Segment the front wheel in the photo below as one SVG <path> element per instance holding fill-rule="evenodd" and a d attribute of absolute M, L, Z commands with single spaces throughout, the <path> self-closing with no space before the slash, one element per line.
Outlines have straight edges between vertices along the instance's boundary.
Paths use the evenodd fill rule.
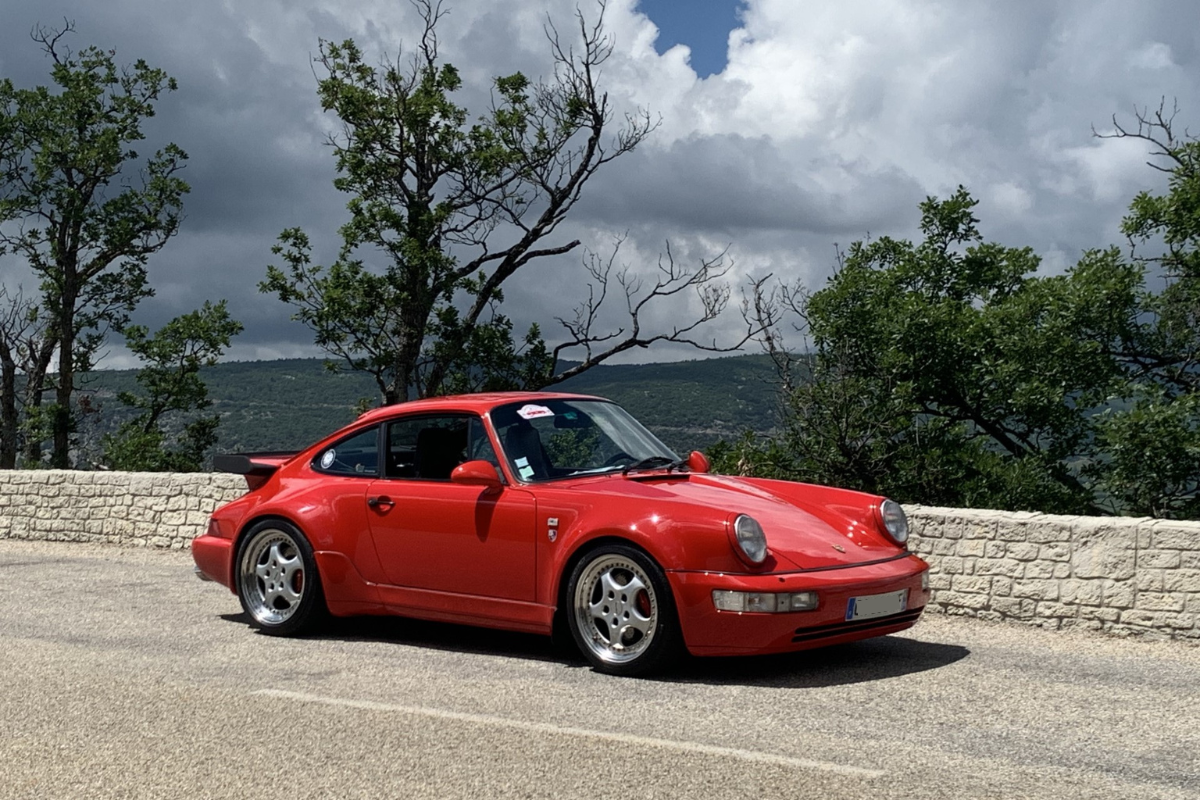
<path fill-rule="evenodd" d="M 299 633 L 317 623 L 325 614 L 324 599 L 311 546 L 296 527 L 282 520 L 268 520 L 256 524 L 244 537 L 237 556 L 237 593 L 243 608 L 254 624 L 267 634 L 284 636 Z"/>
<path fill-rule="evenodd" d="M 629 546 L 613 544 L 597 548 L 579 561 L 570 575 L 567 593 L 569 604 L 568 621 L 573 638 L 585 658 L 600 672 L 631 677 L 665 667 L 678 652 L 681 638 L 671 591 L 661 568 L 643 552 Z"/>

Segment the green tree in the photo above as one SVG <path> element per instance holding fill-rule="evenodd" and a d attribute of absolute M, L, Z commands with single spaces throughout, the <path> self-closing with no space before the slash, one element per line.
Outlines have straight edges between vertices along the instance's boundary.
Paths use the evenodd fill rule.
<path fill-rule="evenodd" d="M 983 241 L 974 212 L 976 201 L 962 188 L 945 200 L 930 198 L 921 204 L 921 242 L 885 238 L 851 244 L 830 283 L 812 296 L 795 290 L 786 297 L 802 317 L 814 346 L 812 378 L 785 394 L 781 450 L 793 454 L 786 472 L 808 479 L 867 489 L 909 501 L 1078 513 L 1104 510 L 1086 468 L 1098 458 L 1095 414 L 1127 390 L 1132 372 L 1126 355 L 1144 345 L 1141 318 L 1145 296 L 1142 266 L 1126 262 L 1115 249 L 1089 252 L 1063 276 L 1037 277 L 1039 259 L 1027 248 L 1011 248 Z M 723 459 L 755 457 L 745 442 Z"/>
<path fill-rule="evenodd" d="M 175 318 L 152 336 L 144 326 L 127 326 L 123 331 L 128 348 L 147 364 L 136 376 L 142 391 L 139 395 L 122 391 L 118 399 L 139 412 L 134 419 L 122 425 L 116 434 L 103 437 L 104 464 L 113 469 L 135 471 L 198 471 L 203 469 L 206 455 L 216 442 L 219 415 L 195 417 L 193 412 L 211 407 L 206 386 L 199 374 L 202 367 L 214 365 L 235 336 L 242 331 L 242 325 L 228 316 L 225 300 L 215 304 L 207 303 L 199 310 Z M 172 437 L 169 421 L 182 430 Z M 194 418 L 184 424 L 183 419 L 189 415 Z"/>
<path fill-rule="evenodd" d="M 41 303 L 57 356 L 57 374 L 53 377 L 54 403 L 46 410 L 53 447 L 51 465 L 68 468 L 73 424 L 72 400 L 77 373 L 89 370 L 109 328 L 123 326 L 136 303 L 153 292 L 147 284 L 146 263 L 179 228 L 182 198 L 189 188 L 177 175 L 187 155 L 172 143 L 143 160 L 133 148 L 143 137 L 142 124 L 163 92 L 175 90 L 174 80 L 140 60 L 126 68 L 117 68 L 113 53 L 92 46 L 74 53 L 62 44 L 70 25 L 59 31 L 40 29 L 34 33 L 50 58 L 53 88 L 16 89 L 8 78 L 0 83 L 0 224 L 0 250 L 23 258 L 40 281 Z M 47 384 L 46 368 L 27 376 L 37 386 Z M 40 440 L 30 443 L 29 461 L 40 460 Z M 25 412 L 40 419 L 41 394 Z"/>
<path fill-rule="evenodd" d="M 1155 112 L 1140 111 L 1135 114 L 1136 127 L 1127 128 L 1113 117 L 1114 132 L 1106 137 L 1138 139 L 1151 146 L 1151 167 L 1168 175 L 1165 193 L 1139 192 L 1121 226 L 1129 242 L 1133 258 L 1164 281 L 1163 291 L 1147 297 L 1139 338 L 1120 353 L 1138 378 L 1129 391 L 1099 421 L 1099 438 L 1108 458 L 1093 471 L 1103 487 L 1131 513 L 1200 518 L 1200 141 L 1188 135 L 1179 136 L 1174 125 L 1177 109 L 1168 110 L 1163 102 Z"/>
<path fill-rule="evenodd" d="M 313 329 L 316 343 L 347 366 L 373 375 L 385 403 L 467 389 L 537 387 L 566 378 L 553 370 L 564 347 L 581 347 L 588 367 L 620 351 L 667 339 L 723 350 L 689 338 L 693 330 L 723 310 L 729 292 L 714 283 L 726 269 L 720 258 L 689 271 L 669 260 L 648 292 L 624 271 L 616 275 L 629 301 L 630 324 L 615 334 L 595 334 L 596 307 L 607 291 L 608 268 L 592 273 L 602 283 L 570 320 L 559 320 L 568 332 L 568 343 L 549 351 L 536 325 L 518 340 L 510 319 L 500 312 L 505 282 L 532 261 L 571 252 L 581 242 L 551 239 L 597 170 L 638 146 L 657 124 L 645 113 L 629 116 L 612 132 L 613 109 L 597 81 L 613 46 L 603 32 L 603 2 L 595 24 L 578 15 L 578 44 L 565 45 L 552 25 L 546 28 L 556 64 L 553 81 L 535 84 L 519 72 L 494 80 L 492 106 L 476 120 L 452 98 L 463 86 L 458 70 L 438 58 L 436 27 L 443 13 L 440 1 L 414 0 L 426 26 L 410 63 L 373 67 L 354 41 L 320 43 L 318 93 L 323 110 L 337 114 L 342 130 L 330 140 L 337 162 L 336 188 L 349 195 L 350 220 L 339 230 L 343 246 L 330 266 L 314 265 L 309 237 L 300 229 L 284 230 L 274 251 L 283 266 L 271 266 L 260 288 L 294 307 L 294 317 Z M 699 321 L 650 336 L 641 329 L 639 315 L 646 303 L 687 289 L 698 290 L 704 305 Z"/>

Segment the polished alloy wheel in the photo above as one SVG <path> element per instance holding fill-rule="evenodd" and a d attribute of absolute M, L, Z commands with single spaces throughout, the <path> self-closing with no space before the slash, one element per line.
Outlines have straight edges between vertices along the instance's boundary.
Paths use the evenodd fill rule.
<path fill-rule="evenodd" d="M 303 558 L 296 541 L 288 532 L 275 528 L 267 528 L 257 532 L 244 548 L 239 570 L 239 578 L 247 612 L 260 624 L 266 626 L 277 626 L 286 622 L 295 614 L 303 599 L 305 588 L 305 574 Z"/>
<path fill-rule="evenodd" d="M 575 620 L 584 645 L 601 661 L 612 664 L 622 664 L 636 660 L 646 652 L 654 638 L 659 612 L 659 607 L 651 579 L 641 566 L 623 555 L 608 553 L 599 555 L 586 566 L 576 585 L 573 602 Z"/>

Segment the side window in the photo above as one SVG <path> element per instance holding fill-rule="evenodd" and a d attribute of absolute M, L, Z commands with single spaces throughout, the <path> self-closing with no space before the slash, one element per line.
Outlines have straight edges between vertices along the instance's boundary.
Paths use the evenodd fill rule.
<path fill-rule="evenodd" d="M 478 418 L 471 418 L 468 433 L 468 447 L 467 460 L 483 460 L 489 462 L 496 469 L 498 477 L 503 478 L 498 457 L 484 426 L 482 419 Z"/>
<path fill-rule="evenodd" d="M 387 477 L 426 480 L 449 480 L 452 469 L 470 458 L 468 449 L 472 418 L 465 416 L 423 416 L 394 421 L 388 425 Z"/>
<path fill-rule="evenodd" d="M 378 427 L 374 427 L 342 440 L 319 452 L 312 463 L 313 468 L 322 473 L 353 476 L 374 477 L 378 475 Z"/>

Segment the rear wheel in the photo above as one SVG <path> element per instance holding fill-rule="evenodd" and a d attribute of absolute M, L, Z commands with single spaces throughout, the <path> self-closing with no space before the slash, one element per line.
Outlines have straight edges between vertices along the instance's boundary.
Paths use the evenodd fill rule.
<path fill-rule="evenodd" d="M 599 547 L 580 560 L 572 572 L 568 585 L 568 622 L 573 637 L 582 654 L 600 672 L 631 677 L 665 667 L 678 653 L 681 637 L 671 592 L 661 568 L 641 551 L 629 546 L 613 544 Z"/>
<path fill-rule="evenodd" d="M 246 534 L 239 548 L 237 560 L 237 592 L 243 608 L 253 623 L 265 633 L 275 635 L 292 635 L 310 628 L 325 615 L 324 598 L 311 546 L 296 527 L 282 520 L 267 520 L 257 524 Z"/>

